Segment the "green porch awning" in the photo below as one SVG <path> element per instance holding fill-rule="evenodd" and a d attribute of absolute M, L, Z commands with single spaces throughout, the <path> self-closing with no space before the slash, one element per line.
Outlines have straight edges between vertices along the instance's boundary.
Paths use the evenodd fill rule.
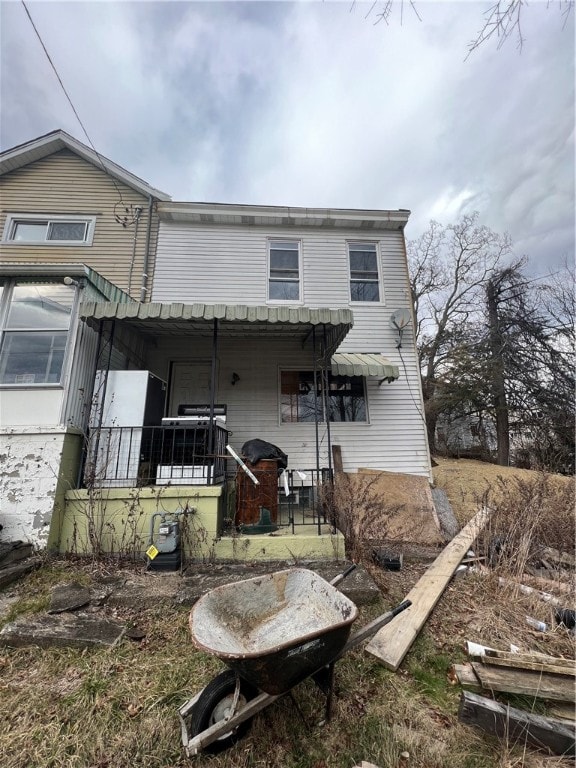
<path fill-rule="evenodd" d="M 80 316 L 93 326 L 100 321 L 116 321 L 120 326 L 150 338 L 168 335 L 181 338 L 197 334 L 211 337 L 214 321 L 218 320 L 218 334 L 223 337 L 235 337 L 245 339 L 275 338 L 279 340 L 293 338 L 310 343 L 313 331 L 318 330 L 318 343 L 326 345 L 327 352 L 331 354 L 337 349 L 353 325 L 353 313 L 348 307 L 340 309 L 258 305 L 251 305 L 186 303 L 90 302 L 81 303 Z"/>
<path fill-rule="evenodd" d="M 394 380 L 399 378 L 399 368 L 382 355 L 367 353 L 362 354 L 358 353 L 337 353 L 332 356 L 331 361 L 331 370 L 334 375 L 355 376 L 373 376 L 382 379 Z"/>

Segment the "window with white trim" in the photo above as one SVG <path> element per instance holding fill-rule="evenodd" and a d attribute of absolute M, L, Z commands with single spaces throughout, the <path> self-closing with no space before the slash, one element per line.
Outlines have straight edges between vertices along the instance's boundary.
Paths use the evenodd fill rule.
<path fill-rule="evenodd" d="M 350 297 L 352 302 L 380 302 L 380 292 L 377 247 L 375 243 L 369 243 L 361 242 L 348 242 L 350 277 Z"/>
<path fill-rule="evenodd" d="M 74 245 L 88 245 L 92 244 L 95 217 L 61 216 L 54 216 L 46 217 L 41 215 L 25 214 L 14 214 L 7 217 L 4 232 L 4 242 L 10 242 L 15 244 Z"/>
<path fill-rule="evenodd" d="M 36 284 L 8 282 L 4 285 L 0 300 L 0 385 L 15 386 L 59 384 L 61 380 L 70 327 L 72 307 L 76 291 L 59 284 Z"/>
<path fill-rule="evenodd" d="M 268 284 L 268 300 L 275 302 L 301 302 L 301 274 L 300 242 L 288 240 L 270 240 L 268 260 L 269 267 Z"/>
<path fill-rule="evenodd" d="M 317 373 L 315 388 L 314 371 L 283 370 L 280 374 L 280 411 L 282 423 L 313 422 L 317 419 L 320 423 L 326 421 L 321 390 L 320 373 Z M 328 389 L 326 397 L 329 422 L 367 422 L 367 409 L 364 376 L 335 376 L 328 372 Z"/>

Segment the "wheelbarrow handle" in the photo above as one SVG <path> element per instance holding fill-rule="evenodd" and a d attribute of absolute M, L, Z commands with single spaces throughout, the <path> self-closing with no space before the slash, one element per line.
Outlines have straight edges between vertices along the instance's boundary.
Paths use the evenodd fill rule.
<path fill-rule="evenodd" d="M 344 572 L 338 575 L 333 579 L 329 582 L 332 586 L 336 586 L 340 583 L 351 573 L 356 569 L 357 565 L 354 563 L 348 567 Z"/>
<path fill-rule="evenodd" d="M 409 599 L 404 601 L 386 613 L 378 617 L 362 628 L 356 633 L 352 635 L 338 656 L 339 659 L 350 650 L 375 635 L 377 631 L 392 620 L 396 616 L 411 606 L 413 604 Z"/>

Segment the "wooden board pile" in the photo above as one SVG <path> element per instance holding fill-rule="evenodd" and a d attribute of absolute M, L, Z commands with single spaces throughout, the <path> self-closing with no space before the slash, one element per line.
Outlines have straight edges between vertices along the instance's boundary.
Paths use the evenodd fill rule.
<path fill-rule="evenodd" d="M 462 722 L 475 725 L 490 733 L 513 741 L 520 740 L 537 747 L 545 747 L 559 755 L 575 755 L 576 735 L 574 717 L 576 702 L 575 696 L 576 666 L 574 660 L 534 653 L 509 652 L 485 647 L 474 643 L 468 643 L 468 652 L 471 660 L 468 664 L 454 665 L 452 669 L 453 679 L 465 688 L 526 696 L 533 700 L 541 700 L 553 703 L 549 708 L 553 716 L 546 717 L 499 703 L 493 700 L 464 690 L 460 703 L 459 718 Z"/>
<path fill-rule="evenodd" d="M 576 675 L 574 660 L 534 653 L 505 652 L 473 644 L 470 663 L 453 667 L 453 680 L 464 687 L 486 692 L 521 695 L 546 701 L 552 717 L 546 717 L 505 705 L 470 691 L 463 691 L 458 718 L 463 722 L 475 725 L 492 734 L 513 742 L 519 741 L 563 755 L 575 755 L 575 726 L 574 722 Z M 449 543 L 406 597 L 413 603 L 404 614 L 401 622 L 392 622 L 381 629 L 366 646 L 366 651 L 375 656 L 390 670 L 397 670 L 452 577 L 461 569 L 466 572 L 465 558 L 469 549 L 490 518 L 490 510 L 482 509 Z M 529 576 L 538 577 L 540 589 L 502 579 L 498 581 L 503 589 L 512 586 L 524 594 L 533 595 L 563 613 L 555 620 L 574 632 L 574 610 L 561 607 L 573 602 L 573 587 L 547 579 L 559 568 L 574 570 L 574 557 L 547 548 L 538 571 L 529 572 Z M 489 571 L 481 562 L 485 558 L 473 558 L 474 573 Z M 527 617 L 528 622 L 544 632 L 547 628 L 544 623 Z M 563 598 L 554 597 L 547 589 L 552 586 L 557 587 Z"/>

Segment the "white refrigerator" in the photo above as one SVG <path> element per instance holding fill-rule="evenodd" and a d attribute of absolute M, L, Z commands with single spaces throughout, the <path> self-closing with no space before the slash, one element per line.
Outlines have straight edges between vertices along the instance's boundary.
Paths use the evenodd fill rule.
<path fill-rule="evenodd" d="M 159 426 L 164 415 L 166 396 L 166 383 L 148 371 L 132 370 L 97 371 L 90 423 L 90 446 L 87 469 L 94 483 L 106 486 L 131 487 L 137 485 L 141 461 L 146 458 L 142 455 L 143 432 L 142 427 Z"/>

